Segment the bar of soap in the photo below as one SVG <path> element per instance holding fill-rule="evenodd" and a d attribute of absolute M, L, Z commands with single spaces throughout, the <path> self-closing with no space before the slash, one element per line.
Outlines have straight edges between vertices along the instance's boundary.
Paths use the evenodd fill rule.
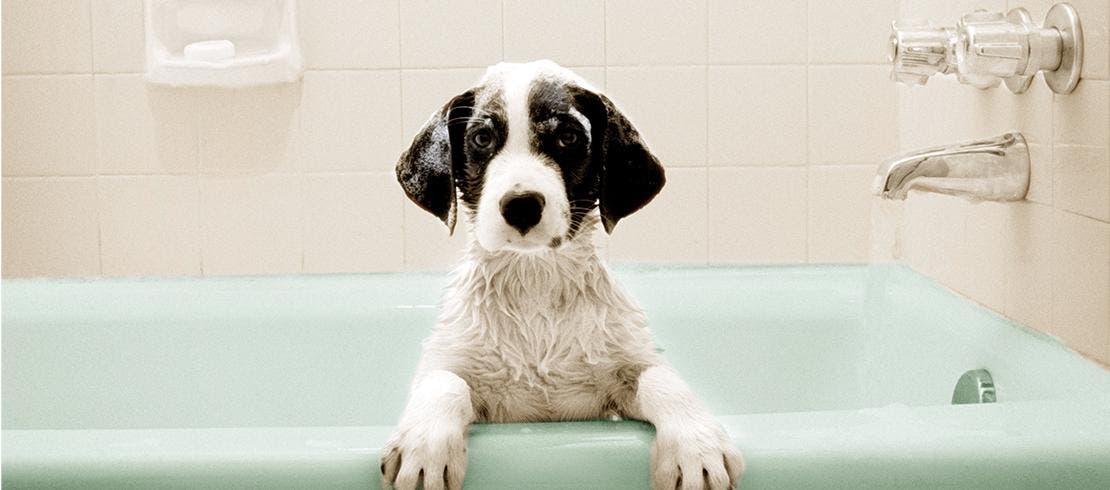
<path fill-rule="evenodd" d="M 202 61 L 223 61 L 235 58 L 235 46 L 231 41 L 225 40 L 210 40 L 197 42 L 186 45 L 184 49 L 184 57 L 189 60 Z"/>

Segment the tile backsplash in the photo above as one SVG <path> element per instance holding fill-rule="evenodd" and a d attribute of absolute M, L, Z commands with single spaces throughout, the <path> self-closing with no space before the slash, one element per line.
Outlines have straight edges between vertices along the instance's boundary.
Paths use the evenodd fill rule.
<path fill-rule="evenodd" d="M 610 95 L 636 125 L 668 169 L 669 183 L 656 203 L 623 221 L 613 237 L 601 239 L 613 260 L 784 262 L 863 260 L 867 256 L 871 214 L 862 197 L 875 161 L 897 145 L 897 89 L 886 80 L 881 48 L 897 2 L 873 2 L 863 31 L 854 15 L 820 2 L 523 1 L 299 1 L 298 18 L 307 70 L 298 84 L 238 90 L 165 88 L 144 83 L 142 0 L 4 1 L 3 6 L 4 276 L 28 276 L 298 273 L 444 269 L 455 261 L 465 241 L 464 232 L 449 238 L 443 225 L 405 199 L 392 174 L 395 161 L 427 116 L 478 79 L 489 64 L 549 57 L 578 72 Z M 813 37 L 808 19 L 826 18 Z M 59 202 L 52 199 L 72 188 L 79 193 Z M 847 138 L 839 127 L 864 127 Z M 824 34 L 841 32 L 831 47 Z"/>
<path fill-rule="evenodd" d="M 449 237 L 443 224 L 405 199 L 393 175 L 394 162 L 429 114 L 470 85 L 494 62 L 549 58 L 573 69 L 610 95 L 637 127 L 668 169 L 669 183 L 655 203 L 621 222 L 613 236 L 598 235 L 604 254 L 615 261 L 740 262 L 860 262 L 875 257 L 901 260 L 995 310 L 1058 336 L 1094 357 L 1110 361 L 1110 113 L 1108 10 L 1105 0 L 1076 0 L 1088 39 L 1085 78 L 1074 95 L 1055 96 L 1039 80 L 1022 96 L 1001 89 L 981 91 L 936 78 L 925 87 L 903 88 L 889 81 L 884 49 L 891 19 L 914 16 L 949 23 L 977 6 L 999 10 L 1022 5 L 1040 20 L 1050 2 L 872 0 L 852 3 L 788 0 L 731 1 L 531 0 L 401 1 L 299 0 L 298 18 L 307 70 L 300 83 L 240 90 L 151 87 L 143 81 L 143 2 L 139 0 L 3 1 L 3 273 L 5 277 L 195 275 L 443 270 L 455 262 L 465 242 L 464 231 Z M 1022 130 L 1031 144 L 1033 178 L 1028 201 L 1005 206 L 916 193 L 903 203 L 878 202 L 868 192 L 877 162 L 901 150 Z M 891 238 L 872 238 L 872 215 Z"/>
<path fill-rule="evenodd" d="M 1085 36 L 1085 61 L 1083 78 L 1073 94 L 1052 94 L 1039 75 L 1025 94 L 1013 94 L 1004 88 L 983 91 L 959 84 L 952 77 L 931 79 L 926 87 L 898 87 L 898 138 L 900 151 L 947 143 L 994 136 L 1012 130 L 1022 131 L 1030 146 L 1031 180 L 1027 200 L 1017 203 L 972 203 L 956 197 L 917 193 L 900 203 L 882 202 L 883 216 L 895 222 L 881 227 L 898 229 L 891 255 L 991 309 L 1058 337 L 1083 353 L 1110 365 L 1110 83 L 1106 67 L 1110 44 L 1110 4 L 1104 0 L 1070 2 L 1078 9 Z M 939 25 L 953 25 L 958 16 L 977 6 L 997 10 L 1024 6 L 1038 22 L 1055 1 L 901 1 L 900 16 L 930 19 Z"/>

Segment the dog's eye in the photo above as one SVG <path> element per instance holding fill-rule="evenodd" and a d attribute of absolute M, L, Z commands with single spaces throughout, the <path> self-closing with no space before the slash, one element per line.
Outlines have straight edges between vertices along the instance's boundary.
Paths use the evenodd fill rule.
<path fill-rule="evenodd" d="M 579 143 L 579 136 L 576 132 L 570 131 L 562 131 L 557 137 L 557 145 L 561 148 L 566 149 L 574 147 Z"/>
<path fill-rule="evenodd" d="M 473 133 L 470 138 L 472 144 L 479 149 L 488 149 L 494 144 L 494 137 L 492 131 L 486 128 L 482 128 Z"/>

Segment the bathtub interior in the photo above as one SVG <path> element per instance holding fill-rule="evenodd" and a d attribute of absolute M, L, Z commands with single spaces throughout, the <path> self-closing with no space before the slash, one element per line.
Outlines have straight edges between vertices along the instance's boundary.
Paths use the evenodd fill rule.
<path fill-rule="evenodd" d="M 142 280 L 5 280 L 3 291 L 3 424 L 5 429 L 111 429 L 354 426 L 390 426 L 397 420 L 422 342 L 435 320 L 438 299 L 447 280 L 441 273 L 286 277 Z M 660 348 L 717 415 L 841 410 L 896 405 L 947 406 L 957 378 L 966 370 L 985 367 L 994 374 L 1000 402 L 1058 399 L 1110 392 L 1110 374 L 1047 337 L 1025 329 L 957 297 L 904 267 L 890 263 L 864 266 L 718 267 L 619 266 L 616 274 L 647 311 Z"/>

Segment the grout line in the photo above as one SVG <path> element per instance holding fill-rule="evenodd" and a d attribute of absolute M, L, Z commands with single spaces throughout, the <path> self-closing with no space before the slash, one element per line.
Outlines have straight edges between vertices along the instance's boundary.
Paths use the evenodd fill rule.
<path fill-rule="evenodd" d="M 95 27 L 93 17 L 93 2 L 89 1 L 87 13 L 89 24 L 89 73 L 91 80 L 91 101 L 93 112 L 93 149 L 92 162 L 96 200 L 95 212 L 97 229 L 97 245 L 98 273 L 101 277 L 105 274 L 103 260 L 104 249 L 103 245 L 102 206 L 102 195 L 100 169 L 101 133 L 97 107 L 97 88 L 95 72 L 95 48 L 94 35 Z"/>
<path fill-rule="evenodd" d="M 602 59 L 603 63 L 602 67 L 603 71 L 603 81 L 604 85 L 602 88 L 603 91 L 608 92 L 608 77 L 609 65 L 607 53 L 608 53 L 607 10 L 607 0 L 601 0 L 602 12 Z M 608 246 L 606 251 L 608 254 Z"/>
<path fill-rule="evenodd" d="M 102 213 L 102 191 L 100 183 L 100 177 L 95 177 L 94 184 L 96 197 L 95 216 L 97 227 L 97 245 L 98 275 L 104 275 L 103 252 L 103 230 L 101 217 Z"/>
<path fill-rule="evenodd" d="M 67 72 L 63 73 L 33 73 L 11 74 L 6 73 L 2 75 L 2 79 L 22 79 L 45 78 L 83 77 L 92 77 L 94 73 L 82 73 Z"/>
<path fill-rule="evenodd" d="M 297 181 L 299 188 L 299 211 L 300 231 L 299 235 L 300 255 L 299 273 L 305 273 L 306 251 L 306 244 L 305 235 L 307 224 L 307 185 L 306 178 L 303 172 L 298 175 Z"/>
<path fill-rule="evenodd" d="M 1084 214 L 1073 211 L 1068 209 L 1048 206 L 1063 213 L 1069 214 L 1076 217 L 1092 221 L 1097 223 L 1106 224 L 1110 224 L 1110 221 L 1105 221 L 1099 218 L 1094 217 Z"/>
<path fill-rule="evenodd" d="M 201 277 L 207 276 L 205 269 L 205 238 L 209 235 L 205 232 L 207 224 L 204 219 L 204 202 L 202 190 L 201 159 L 201 132 L 200 125 L 203 111 L 209 106 L 202 97 L 197 106 L 200 110 L 194 111 L 192 124 L 194 140 L 193 175 L 197 184 L 196 192 L 197 198 L 197 217 L 196 230 L 198 234 L 198 257 Z M 210 95 L 211 91 L 205 89 L 204 93 Z"/>
<path fill-rule="evenodd" d="M 95 42 L 94 37 L 95 26 L 93 18 L 93 1 L 90 0 L 88 7 L 89 33 L 89 50 L 90 48 L 89 59 L 90 63 L 89 68 L 89 74 L 94 74 L 96 70 L 95 57 Z"/>
<path fill-rule="evenodd" d="M 710 211 L 709 170 L 709 156 L 710 152 L 709 139 L 709 114 L 708 110 L 709 102 L 709 81 L 708 77 L 709 67 L 709 28 L 708 23 L 709 9 L 708 0 L 705 1 L 706 20 L 704 32 L 705 42 L 705 63 L 703 67 L 703 94 L 706 111 L 703 123 L 705 132 L 704 140 L 705 150 L 704 157 L 702 163 L 706 177 L 705 182 L 704 194 L 706 199 L 705 204 L 705 217 L 707 226 L 705 232 L 704 262 L 709 264 L 710 258 L 710 240 L 709 231 L 711 226 L 709 220 L 711 215 Z"/>
<path fill-rule="evenodd" d="M 715 67 L 806 67 L 810 66 L 833 67 L 860 67 L 864 66 L 881 67 L 888 67 L 888 63 L 872 62 L 830 63 L 786 62 L 714 63 L 620 63 L 610 64 L 607 60 L 607 53 L 603 53 L 604 57 L 604 65 L 573 65 L 572 68 L 603 68 L 614 67 L 627 68 L 646 67 L 657 68 L 710 66 Z M 486 64 L 462 65 L 416 65 L 408 66 L 400 65 L 395 66 L 310 68 L 306 68 L 304 72 L 384 71 L 404 70 L 482 69 L 488 68 Z M 104 71 L 82 72 L 44 72 L 6 72 L 1 75 L 5 78 L 73 76 L 104 75 L 145 75 L 145 71 Z"/>
<path fill-rule="evenodd" d="M 402 197 L 401 214 L 401 238 L 402 260 L 399 269 L 405 271 L 410 270 L 408 266 L 410 261 L 409 256 L 408 244 L 409 240 L 408 236 L 406 223 L 407 207 L 404 202 L 405 197 Z M 397 72 L 399 92 L 399 125 L 398 129 L 402 146 L 405 146 L 405 123 L 404 119 L 405 109 L 404 69 L 402 68 Z M 403 51 L 403 38 L 399 31 L 398 42 L 399 63 L 401 54 Z M 398 26 L 401 26 L 401 0 L 397 0 Z"/>
<path fill-rule="evenodd" d="M 806 263 L 812 262 L 810 246 L 810 231 L 809 218 L 811 205 L 810 186 L 809 187 L 811 161 L 810 112 L 810 69 L 812 60 L 809 40 L 811 35 L 809 2 L 807 1 L 805 18 L 806 40 L 806 64 L 804 78 L 805 93 L 803 98 L 805 106 L 803 121 L 805 129 L 805 163 L 804 167 L 805 171 L 804 183 L 805 187 L 803 195 L 804 202 L 805 216 L 803 223 L 804 235 L 804 254 Z"/>

